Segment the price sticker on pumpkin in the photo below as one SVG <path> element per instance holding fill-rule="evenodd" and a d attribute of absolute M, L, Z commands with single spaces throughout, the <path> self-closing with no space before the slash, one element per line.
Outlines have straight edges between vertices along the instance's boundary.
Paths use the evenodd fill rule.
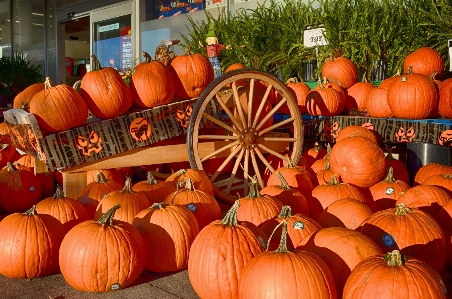
<path fill-rule="evenodd" d="M 324 33 L 326 29 L 322 27 L 316 28 L 307 27 L 309 28 L 305 30 L 304 29 L 303 38 L 303 43 L 305 47 L 311 47 L 327 45 L 328 43 L 324 36 Z"/>

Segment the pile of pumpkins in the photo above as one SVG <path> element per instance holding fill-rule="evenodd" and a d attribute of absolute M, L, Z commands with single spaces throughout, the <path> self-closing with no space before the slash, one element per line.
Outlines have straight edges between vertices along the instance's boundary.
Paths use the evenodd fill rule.
<path fill-rule="evenodd" d="M 159 60 L 153 60 L 148 53 L 143 52 L 145 60 L 137 65 L 131 78 L 130 87 L 126 85 L 124 79 L 116 69 L 109 67 L 102 68 L 96 56 L 92 55 L 92 69 L 82 78 L 80 86 L 80 93 L 73 87 L 65 84 L 53 85 L 49 77 L 44 82 L 31 85 L 15 97 L 13 104 L 13 108 L 26 110 L 35 115 L 41 130 L 52 133 L 64 131 L 83 124 L 87 120 L 90 111 L 96 118 L 105 119 L 117 117 L 122 115 L 132 108 L 151 108 L 169 103 L 175 99 L 188 99 L 198 97 L 208 84 L 212 82 L 214 78 L 213 68 L 209 60 L 201 54 L 192 54 L 188 48 L 186 54 L 166 59 L 164 63 Z"/>
<path fill-rule="evenodd" d="M 32 278 L 61 272 L 68 284 L 78 290 L 90 292 L 106 292 L 126 288 L 145 270 L 162 273 L 188 269 L 189 279 L 199 298 L 374 298 L 377 293 L 383 298 L 447 298 L 452 286 L 452 167 L 431 163 L 420 168 L 411 184 L 403 162 L 394 158 L 389 147 L 387 156 L 378 143 L 374 132 L 360 126 L 350 126 L 341 130 L 334 145 L 325 148 L 317 144 L 304 152 L 299 165 L 293 165 L 289 159 L 267 157 L 277 171 L 263 175 L 266 185 L 261 189 L 255 178 L 250 178 L 249 193 L 223 213 L 213 195 L 213 186 L 204 172 L 191 169 L 182 169 L 173 173 L 165 180 L 156 180 L 149 171 L 147 179 L 134 183 L 130 178 L 118 177 L 119 169 L 93 171 L 88 174 L 87 184 L 76 199 L 67 198 L 59 187 L 53 196 L 31 202 L 31 194 L 38 192 L 38 183 L 31 184 L 32 172 L 19 164 L 8 163 L 0 172 L 0 209 L 8 214 L 0 223 L 0 274 L 13 278 Z"/>

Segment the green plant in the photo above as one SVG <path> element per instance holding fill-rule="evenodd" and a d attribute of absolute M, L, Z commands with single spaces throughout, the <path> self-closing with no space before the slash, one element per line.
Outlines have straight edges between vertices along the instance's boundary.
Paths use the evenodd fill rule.
<path fill-rule="evenodd" d="M 28 56 L 21 52 L 17 52 L 12 55 L 0 57 L 0 94 L 5 94 L 14 98 L 19 93 L 32 84 L 42 82 L 44 81 L 44 77 L 41 73 L 41 65 L 30 59 Z"/>

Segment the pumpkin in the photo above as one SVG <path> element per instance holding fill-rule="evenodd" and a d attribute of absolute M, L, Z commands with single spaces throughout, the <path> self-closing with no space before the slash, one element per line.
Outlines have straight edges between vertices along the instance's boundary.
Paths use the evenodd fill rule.
<path fill-rule="evenodd" d="M 330 144 L 328 142 L 326 149 L 327 153 L 326 154 L 323 158 L 319 159 L 316 160 L 311 166 L 312 171 L 315 173 L 316 173 L 324 169 L 325 169 L 325 165 L 329 157 L 331 150 L 332 149 Z"/>
<path fill-rule="evenodd" d="M 302 157 L 305 159 L 307 167 L 311 167 L 314 162 L 325 157 L 327 153 L 327 149 L 322 148 L 322 146 L 317 142 L 316 141 L 313 147 L 308 149 L 303 152 Z"/>
<path fill-rule="evenodd" d="M 280 185 L 268 185 L 261 190 L 260 193 L 262 195 L 266 195 L 270 196 L 279 200 L 282 204 L 290 206 L 295 214 L 300 214 L 309 215 L 309 207 L 306 199 L 302 193 L 290 187 L 284 177 L 281 173 L 277 171 L 276 174 L 280 181 Z"/>
<path fill-rule="evenodd" d="M 122 186 L 123 186 L 125 180 L 119 171 L 115 167 L 110 169 L 92 170 L 88 170 L 87 173 L 87 185 L 93 182 L 96 182 L 98 177 L 98 172 L 102 172 L 105 177 L 108 181 L 114 181 Z"/>
<path fill-rule="evenodd" d="M 166 204 L 177 204 L 186 206 L 194 215 L 198 223 L 200 230 L 213 221 L 221 219 L 221 212 L 219 204 L 212 195 L 201 190 L 197 190 L 194 185 L 194 182 L 190 178 L 186 178 L 179 186 L 176 191 L 169 194 L 163 201 Z"/>
<path fill-rule="evenodd" d="M 394 179 L 393 169 L 390 165 L 386 177 L 380 182 L 374 185 L 369 188 L 371 194 L 372 202 L 368 202 L 369 207 L 375 212 L 391 208 L 395 208 L 396 203 L 400 198 L 407 190 L 411 188 L 408 184 L 403 181 Z"/>
<path fill-rule="evenodd" d="M 382 254 L 370 257 L 360 262 L 353 270 L 348 278 L 343 291 L 343 298 L 353 298 L 360 299 L 375 298 L 377 293 L 379 298 L 391 299 L 412 299 L 435 298 L 446 298 L 448 297 L 442 280 L 438 273 L 427 264 L 417 259 L 404 255 L 398 250 L 393 250 L 386 254 Z"/>
<path fill-rule="evenodd" d="M 29 171 L 34 172 L 34 161 L 33 157 L 28 154 L 23 154 L 25 155 L 21 155 L 18 159 L 15 160 L 13 164 L 17 167 L 20 166 L 21 168 L 24 167 L 23 169 L 27 169 Z"/>
<path fill-rule="evenodd" d="M 133 191 L 131 187 L 132 178 L 127 178 L 124 185 L 123 189 L 121 190 L 111 192 L 101 199 L 96 209 L 94 220 L 98 220 L 110 209 L 117 204 L 121 205 L 122 208 L 119 213 L 115 213 L 114 218 L 116 220 L 126 222 L 131 224 L 136 214 L 150 206 L 150 204 L 147 198 L 144 194 L 137 192 Z"/>
<path fill-rule="evenodd" d="M 358 111 L 363 111 L 367 108 L 366 103 L 368 98 L 371 91 L 376 88 L 375 85 L 368 81 L 365 73 L 363 76 L 363 80 L 355 83 L 350 87 L 346 89 L 345 102 L 345 110 L 348 111 L 356 107 Z"/>
<path fill-rule="evenodd" d="M 303 239 L 304 238 L 314 232 L 322 229 L 322 226 L 317 222 L 311 218 L 306 215 L 300 214 L 293 214 L 290 206 L 283 206 L 278 216 L 271 219 L 265 222 L 261 227 L 262 230 L 267 236 L 274 235 L 269 241 L 268 246 L 268 250 L 273 250 L 277 249 L 281 235 L 281 227 L 275 229 L 282 221 L 287 220 L 287 244 L 292 248 L 298 247 Z"/>
<path fill-rule="evenodd" d="M 411 66 L 413 72 L 422 74 L 426 76 L 433 76 L 437 79 L 441 77 L 444 71 L 444 63 L 443 59 L 439 53 L 435 49 L 428 47 L 420 47 L 411 53 L 407 55 L 403 62 L 403 68 L 404 72 L 408 72 Z"/>
<path fill-rule="evenodd" d="M 387 100 L 392 112 L 396 118 L 413 119 L 423 119 L 434 115 L 438 108 L 439 98 L 435 87 L 431 79 L 423 74 L 413 73 L 409 73 L 400 77 L 400 79 L 394 82 L 388 90 Z"/>
<path fill-rule="evenodd" d="M 332 177 L 336 175 L 331 169 L 330 167 L 329 158 L 327 158 L 326 161 L 325 165 L 323 170 L 318 171 L 316 174 L 317 180 L 317 184 L 315 186 L 328 184 Z"/>
<path fill-rule="evenodd" d="M 34 204 L 29 210 L 24 213 L 14 213 L 5 217 L 0 223 L 0 273 L 5 276 L 11 278 L 31 279 L 56 273 L 59 266 L 58 262 L 60 245 L 66 233 L 64 226 L 56 219 L 49 215 L 41 215 L 36 212 Z"/>
<path fill-rule="evenodd" d="M 358 76 L 358 71 L 356 66 L 350 59 L 343 57 L 331 57 L 330 59 L 326 60 L 322 67 L 322 77 L 326 77 L 329 82 L 336 83 L 343 88 L 348 89 L 356 83 Z"/>
<path fill-rule="evenodd" d="M 394 147 L 387 147 L 386 164 L 386 168 L 392 167 L 393 169 L 394 178 L 397 180 L 400 180 L 404 182 L 409 185 L 410 184 L 410 180 L 408 172 L 403 162 L 397 159 L 392 155 L 392 149 L 396 148 Z"/>
<path fill-rule="evenodd" d="M 343 182 L 353 184 L 365 188 L 370 187 L 380 181 L 385 174 L 386 167 L 385 160 L 385 156 L 383 150 L 373 141 L 365 137 L 357 136 L 355 137 L 348 137 L 335 144 L 331 151 L 329 159 L 331 170 L 340 175 Z"/>
<path fill-rule="evenodd" d="M 8 162 L 7 167 L 0 170 L 0 210 L 6 213 L 24 212 L 36 204 L 41 200 L 42 190 L 41 182 L 39 180 L 31 171 L 18 169 L 10 162 Z"/>
<path fill-rule="evenodd" d="M 437 271 L 441 271 L 446 262 L 446 251 L 444 234 L 438 223 L 428 214 L 416 208 L 408 208 L 404 203 L 400 203 L 394 208 L 381 211 L 375 213 L 364 222 L 360 230 L 362 232 L 376 242 L 381 249 L 386 252 L 398 249 L 404 254 L 423 261 L 427 263 Z"/>
<path fill-rule="evenodd" d="M 64 196 L 63 190 L 61 186 L 58 186 L 53 197 L 46 198 L 37 203 L 36 207 L 36 211 L 40 214 L 47 214 L 52 216 L 59 220 L 63 225 L 68 232 L 76 225 L 82 222 L 91 219 L 87 211 L 83 205 L 75 199 L 68 197 Z"/>
<path fill-rule="evenodd" d="M 388 118 L 392 116 L 392 112 L 387 100 L 388 93 L 388 89 L 384 88 L 373 88 L 370 92 L 366 100 L 366 108 L 367 112 L 371 117 L 380 118 Z"/>
<path fill-rule="evenodd" d="M 168 205 L 161 203 L 154 203 L 152 206 L 138 213 L 134 218 L 132 224 L 143 234 L 146 246 L 146 269 L 159 273 L 169 272 L 182 270 L 187 268 L 190 247 L 199 232 L 199 227 L 195 216 L 185 206 L 179 205 Z"/>
<path fill-rule="evenodd" d="M 438 111 L 439 115 L 440 115 L 445 118 L 452 118 L 452 78 L 447 78 L 449 79 L 444 80 L 439 88 L 439 98 Z"/>
<path fill-rule="evenodd" d="M 40 180 L 41 184 L 42 194 L 42 198 L 46 198 L 51 196 L 54 194 L 55 190 L 55 176 L 53 172 L 44 172 L 42 173 L 37 173 L 35 176 Z"/>
<path fill-rule="evenodd" d="M 289 78 L 286 82 L 286 86 L 290 92 L 294 97 L 297 103 L 301 113 L 302 114 L 306 112 L 306 98 L 311 89 L 307 84 L 303 82 L 299 82 L 297 78 L 293 77 L 294 78 Z M 282 113 L 290 115 L 290 112 L 287 105 L 284 105 L 280 107 L 278 111 Z"/>
<path fill-rule="evenodd" d="M 322 212 L 319 217 L 318 222 L 323 228 L 330 227 L 342 227 L 354 230 L 358 229 L 365 220 L 373 214 L 372 210 L 364 203 L 352 198 L 345 198 L 336 201 L 332 203 L 327 207 Z"/>
<path fill-rule="evenodd" d="M 339 183 L 336 176 L 332 176 L 332 177 L 329 183 L 325 185 L 320 185 L 316 187 L 312 190 L 312 196 L 308 200 L 310 212 L 310 217 L 317 221 L 324 208 L 325 209 L 334 202 L 346 198 L 350 198 L 355 199 L 361 202 L 366 202 L 366 199 L 364 195 L 356 186 L 346 183 Z"/>
<path fill-rule="evenodd" d="M 150 55 L 146 52 L 142 52 L 142 55 L 147 59 L 143 62 L 137 65 L 136 70 L 132 76 L 130 88 L 132 92 L 134 102 L 139 106 L 143 108 L 151 108 L 169 103 L 173 100 L 175 93 L 175 86 L 174 79 L 169 70 L 163 63 L 157 60 L 153 61 Z"/>
<path fill-rule="evenodd" d="M 448 259 L 449 267 L 452 266 L 452 201 L 447 201 L 444 205 L 440 210 L 437 216 L 437 221 L 441 228 L 442 228 L 445 235 L 446 243 L 447 255 Z"/>
<path fill-rule="evenodd" d="M 247 67 L 244 64 L 240 63 L 234 63 L 230 65 L 225 69 L 224 73 L 230 72 L 234 70 L 245 68 Z M 243 86 L 246 84 L 246 80 L 244 79 L 240 79 L 236 81 L 235 82 L 236 86 Z M 229 83 L 224 86 L 228 87 L 231 87 L 231 84 Z"/>
<path fill-rule="evenodd" d="M 176 186 L 180 182 L 184 182 L 189 177 L 193 183 L 195 188 L 199 190 L 203 191 L 213 196 L 214 195 L 213 186 L 208 176 L 204 172 L 200 170 L 190 169 L 180 169 L 167 177 L 166 182 L 170 182 Z"/>
<path fill-rule="evenodd" d="M 350 137 L 354 137 L 358 136 L 365 137 L 371 140 L 376 143 L 378 143 L 378 141 L 375 132 L 364 127 L 359 125 L 351 125 L 345 127 L 340 130 L 336 138 L 336 143 L 337 143 L 346 138 Z"/>
<path fill-rule="evenodd" d="M 200 54 L 193 54 L 190 49 L 186 49 L 186 54 L 175 57 L 172 61 L 169 69 L 174 82 L 175 90 L 175 96 L 184 99 L 194 98 L 199 96 L 202 92 L 214 79 L 214 71 L 212 65 L 208 59 L 208 58 Z"/>
<path fill-rule="evenodd" d="M 104 173 L 99 171 L 97 175 L 97 180 L 86 185 L 80 192 L 77 197 L 77 199 L 85 208 L 88 213 L 90 219 L 94 219 L 96 209 L 100 201 L 109 193 L 114 191 L 121 190 L 122 186 L 118 183 L 114 181 L 109 180 L 105 177 Z"/>
<path fill-rule="evenodd" d="M 309 114 L 315 116 L 332 116 L 339 115 L 344 108 L 345 104 L 345 100 L 342 94 L 338 91 L 332 88 L 326 88 L 321 84 L 318 89 L 311 90 L 306 97 L 306 109 Z"/>
<path fill-rule="evenodd" d="M 257 227 L 251 223 L 246 221 L 239 221 L 237 218 L 237 212 L 241 203 L 237 199 L 221 221 L 217 220 L 204 227 L 196 237 L 190 249 L 188 264 L 188 276 L 191 284 L 196 292 L 200 297 L 205 299 L 228 298 L 237 298 L 239 276 L 242 270 L 249 262 L 254 257 L 264 252 L 267 246 L 267 236 Z M 232 258 L 222 258 L 229 255 Z"/>
<path fill-rule="evenodd" d="M 17 152 L 15 148 L 12 144 L 9 134 L 7 135 L 0 135 L 0 168 L 2 168 L 7 165 L 8 162 L 12 162 L 16 156 Z"/>
<path fill-rule="evenodd" d="M 133 101 L 131 91 L 117 70 L 111 67 L 106 67 L 102 68 L 98 59 L 95 55 L 92 55 L 92 69 L 83 76 L 80 87 L 81 95 L 86 102 L 90 111 L 97 117 L 104 119 L 113 118 L 124 114 L 132 105 Z"/>
<path fill-rule="evenodd" d="M 358 231 L 340 227 L 323 228 L 311 234 L 303 239 L 300 246 L 297 249 L 311 252 L 316 254 L 327 264 L 333 275 L 338 293 L 342 293 L 347 277 L 359 262 L 371 256 L 383 253 L 377 244 L 370 238 Z"/>
<path fill-rule="evenodd" d="M 422 166 L 423 167 L 419 168 L 415 175 L 414 179 L 413 186 L 416 186 L 424 183 L 426 179 L 430 177 L 431 176 L 438 174 L 447 174 L 452 173 L 452 166 L 448 166 L 437 163 L 432 162 Z"/>
<path fill-rule="evenodd" d="M 240 274 L 238 290 L 238 298 L 245 299 L 296 298 L 314 299 L 323 298 L 337 298 L 337 293 L 332 273 L 324 261 L 315 254 L 307 251 L 295 251 L 289 250 L 286 243 L 287 227 L 285 219 L 281 224 L 282 226 L 282 232 L 279 247 L 273 251 L 267 251 L 256 256 L 247 264 Z"/>
<path fill-rule="evenodd" d="M 32 84 L 16 95 L 13 101 L 13 108 L 16 109 L 23 109 L 27 111 L 29 111 L 29 103 L 34 95 L 39 92 L 45 89 L 45 87 L 44 83 L 34 83 L 36 84 Z"/>
<path fill-rule="evenodd" d="M 424 181 L 423 185 L 431 185 L 440 187 L 446 191 L 451 195 L 452 195 L 452 174 L 438 174 L 428 178 Z"/>
<path fill-rule="evenodd" d="M 54 133 L 57 132 L 64 131 L 83 124 L 86 120 L 88 116 L 88 107 L 85 101 L 77 92 L 74 88 L 65 84 L 54 86 L 53 85 L 49 77 L 47 77 L 45 83 L 45 89 L 35 94 L 30 103 L 30 113 L 34 114 L 39 125 L 42 130 Z"/>
<path fill-rule="evenodd" d="M 77 290 L 88 292 L 106 292 L 118 290 L 126 287 L 138 278 L 144 269 L 146 261 L 145 245 L 144 240 L 139 231 L 132 225 L 128 223 L 114 220 L 114 214 L 121 206 L 117 203 L 107 211 L 98 221 L 90 220 L 81 223 L 74 227 L 65 237 L 60 247 L 59 258 L 61 272 L 67 283 Z"/>
<path fill-rule="evenodd" d="M 281 201 L 273 196 L 267 195 L 262 195 L 259 191 L 257 179 L 253 178 L 249 185 L 250 189 L 248 195 L 239 199 L 241 203 L 237 214 L 238 220 L 243 221 L 248 221 L 259 227 L 262 224 L 266 221 L 272 218 L 277 216 L 283 205 Z"/>
<path fill-rule="evenodd" d="M 176 191 L 176 187 L 172 183 L 164 181 L 157 181 L 153 176 L 151 172 L 147 172 L 147 180 L 136 183 L 132 188 L 133 191 L 143 193 L 147 198 L 151 204 L 159 202 L 163 202 L 164 199 L 170 194 Z"/>
<path fill-rule="evenodd" d="M 267 161 L 272 167 L 275 170 L 286 165 L 287 165 L 287 160 L 272 154 L 269 154 L 265 156 L 265 157 Z M 266 166 L 262 174 L 262 180 L 266 183 L 273 172 Z M 292 154 L 289 152 L 283 152 L 285 153 L 280 153 L 286 158 L 288 157 Z"/>

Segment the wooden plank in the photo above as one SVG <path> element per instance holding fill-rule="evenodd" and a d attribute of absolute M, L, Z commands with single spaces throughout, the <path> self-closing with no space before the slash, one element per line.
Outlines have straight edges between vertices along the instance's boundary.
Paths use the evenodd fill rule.
<path fill-rule="evenodd" d="M 47 172 L 46 164 L 40 160 L 35 158 L 33 158 L 34 162 L 34 171 L 35 175 L 39 173 L 42 173 Z"/>
<path fill-rule="evenodd" d="M 87 184 L 87 174 L 84 170 L 83 172 L 65 172 L 62 174 L 63 178 L 63 191 L 66 197 L 77 199 L 78 195 Z"/>

